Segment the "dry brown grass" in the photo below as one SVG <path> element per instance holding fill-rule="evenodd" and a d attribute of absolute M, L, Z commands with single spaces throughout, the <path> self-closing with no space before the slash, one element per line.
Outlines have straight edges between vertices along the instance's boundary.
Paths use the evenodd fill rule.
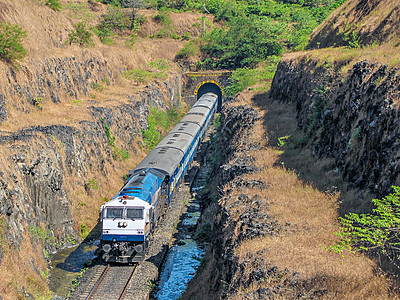
<path fill-rule="evenodd" d="M 36 297 L 44 296 L 45 295 L 49 296 L 51 295 L 47 285 L 45 276 L 48 276 L 48 268 L 46 262 L 40 254 L 41 252 L 41 245 L 34 245 L 27 233 L 24 233 L 22 239 L 23 237 L 20 247 L 23 251 L 16 252 L 14 248 L 4 244 L 1 245 L 1 249 L 3 254 L 0 270 L 2 280 L 0 282 L 0 293 L 4 298 L 2 299 L 26 299 L 22 292 L 22 287 L 24 287 L 25 291 Z M 41 273 L 44 277 L 32 271 L 32 264 Z"/>
<path fill-rule="evenodd" d="M 400 65 L 400 44 L 388 43 L 377 46 L 368 46 L 360 48 L 351 48 L 343 47 L 319 49 L 302 52 L 298 52 L 287 54 L 282 58 L 285 60 L 293 60 L 312 59 L 320 65 L 330 66 L 344 74 L 351 69 L 355 63 L 364 60 L 366 60 L 372 63 L 383 65 L 387 65 L 390 67 L 396 67 Z"/>
<path fill-rule="evenodd" d="M 360 38 L 360 44 L 371 44 L 375 42 L 379 43 L 398 42 L 399 34 L 399 14 L 400 0 L 381 0 L 377 1 L 371 0 L 366 1 L 354 0 L 349 0 L 330 15 L 315 29 L 311 36 L 311 45 L 315 48 L 331 46 L 336 44 L 341 45 L 345 45 L 344 41 L 348 38 L 352 39 L 352 31 Z"/>
<path fill-rule="evenodd" d="M 243 189 L 230 194 L 241 193 L 260 196 L 265 205 L 260 211 L 268 214 L 285 228 L 277 234 L 245 241 L 235 249 L 235 253 L 239 259 L 239 263 L 246 261 L 249 253 L 259 253 L 270 266 L 276 266 L 281 270 L 287 268 L 292 271 L 300 272 L 299 284 L 293 289 L 306 295 L 312 290 L 323 290 L 327 293 L 318 297 L 318 299 L 398 299 L 397 295 L 391 294 L 391 282 L 377 271 L 377 266 L 373 261 L 362 255 L 350 254 L 344 256 L 326 251 L 325 247 L 336 237 L 332 233 L 338 230 L 338 205 L 339 197 L 344 197 L 338 193 L 324 193 L 313 186 L 302 181 L 294 171 L 286 168 L 280 157 L 281 151 L 277 150 L 276 143 L 277 137 L 288 135 L 295 127 L 296 122 L 293 113 L 288 106 L 264 100 L 259 96 L 256 100 L 257 105 L 263 109 L 264 118 L 256 125 L 249 139 L 255 141 L 260 141 L 265 134 L 265 127 L 274 131 L 271 136 L 268 130 L 269 139 L 262 143 L 266 146 L 259 151 L 252 151 L 247 154 L 256 158 L 255 165 L 260 166 L 260 171 L 244 176 L 248 179 L 264 180 L 268 188 L 262 190 L 254 189 Z M 238 291 L 230 299 L 243 299 L 247 293 L 276 284 L 268 280 L 277 280 L 269 278 L 264 281 L 254 283 L 247 289 Z M 320 168 L 314 158 L 314 172 L 321 178 L 321 172 Z M 292 299 L 289 291 L 287 296 L 275 299 Z M 249 97 L 243 97 L 239 102 L 243 105 Z M 230 214 L 237 217 L 242 212 L 239 210 Z M 281 278 L 281 284 L 286 278 Z M 296 158 L 302 160 L 301 155 Z"/>

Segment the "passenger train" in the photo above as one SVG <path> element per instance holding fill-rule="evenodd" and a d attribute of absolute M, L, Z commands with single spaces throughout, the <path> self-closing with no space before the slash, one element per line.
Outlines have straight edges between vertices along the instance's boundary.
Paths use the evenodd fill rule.
<path fill-rule="evenodd" d="M 217 109 L 218 103 L 218 97 L 212 93 L 202 95 L 184 117 L 149 154 L 145 157 L 137 167 L 129 172 L 130 176 L 127 182 L 115 196 L 101 207 L 100 217 L 102 224 L 102 232 L 101 241 L 102 257 L 105 262 L 111 262 L 126 263 L 143 261 L 149 244 L 149 239 L 160 218 L 170 204 L 172 199 L 184 176 Z"/>

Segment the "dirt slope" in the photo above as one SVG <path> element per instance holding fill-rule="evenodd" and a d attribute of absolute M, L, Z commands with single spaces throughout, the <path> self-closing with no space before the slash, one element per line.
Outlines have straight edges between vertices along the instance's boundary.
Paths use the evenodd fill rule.
<path fill-rule="evenodd" d="M 313 33 L 309 44 L 309 48 L 322 48 L 338 46 L 346 46 L 350 43 L 357 43 L 361 45 L 391 43 L 398 45 L 398 39 L 400 35 L 400 0 L 350 0 L 336 10 L 320 25 L 316 29 Z"/>

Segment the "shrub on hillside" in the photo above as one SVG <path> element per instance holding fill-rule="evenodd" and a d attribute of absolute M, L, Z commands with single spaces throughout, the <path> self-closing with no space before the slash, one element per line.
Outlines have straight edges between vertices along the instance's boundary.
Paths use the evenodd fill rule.
<path fill-rule="evenodd" d="M 6 22 L 0 22 L 0 58 L 4 60 L 12 63 L 19 60 L 23 59 L 26 55 L 26 51 L 22 44 L 23 39 L 28 35 L 19 25 Z"/>
<path fill-rule="evenodd" d="M 72 44 L 72 43 L 76 43 L 80 46 L 89 46 L 94 44 L 92 38 L 93 34 L 86 29 L 86 25 L 82 22 L 80 22 L 73 25 L 74 29 L 68 35 L 67 43 Z"/>
<path fill-rule="evenodd" d="M 159 13 L 153 17 L 154 21 L 157 23 L 163 24 L 164 25 L 168 25 L 172 24 L 172 21 L 167 12 L 161 12 Z"/>
<path fill-rule="evenodd" d="M 123 75 L 126 78 L 130 80 L 136 81 L 136 85 L 142 84 L 146 82 L 151 75 L 147 70 L 143 69 L 135 68 L 137 69 L 131 69 L 124 72 Z"/>
<path fill-rule="evenodd" d="M 129 29 L 132 21 L 130 16 L 126 12 L 121 9 L 117 7 L 110 7 L 107 9 L 107 13 L 102 16 L 102 20 L 100 24 L 98 25 L 98 29 L 107 28 L 115 32 L 116 31 L 121 31 L 125 29 Z"/>
<path fill-rule="evenodd" d="M 166 111 L 154 108 L 150 108 L 149 114 L 147 118 L 148 127 L 146 130 L 142 130 L 142 134 L 143 142 L 145 146 L 148 150 L 152 150 L 162 139 L 162 134 L 167 132 L 174 126 L 178 123 L 182 116 L 176 108 L 170 108 Z"/>
<path fill-rule="evenodd" d="M 185 46 L 178 51 L 176 55 L 176 58 L 179 59 L 186 59 L 190 57 L 194 56 L 198 53 L 199 49 L 197 45 L 196 45 L 194 41 L 189 41 L 189 42 L 185 44 Z"/>
<path fill-rule="evenodd" d="M 55 11 L 61 11 L 62 6 L 61 8 L 60 0 L 46 0 L 44 4 L 47 6 L 48 6 Z"/>
<path fill-rule="evenodd" d="M 127 12 L 118 7 L 112 6 L 107 9 L 107 13 L 102 16 L 102 19 L 95 29 L 95 32 L 99 37 L 102 42 L 107 44 L 111 43 L 111 38 L 112 34 L 119 34 L 125 30 L 131 29 L 134 30 L 135 28 L 135 24 L 141 24 L 132 19 L 132 16 L 127 13 Z"/>
<path fill-rule="evenodd" d="M 381 199 L 372 199 L 375 206 L 372 214 L 363 214 L 349 213 L 340 219 L 340 230 L 334 233 L 340 238 L 335 244 L 329 246 L 327 249 L 333 252 L 342 253 L 345 251 L 353 252 L 360 251 L 364 251 L 372 253 L 380 253 L 388 257 L 391 262 L 400 269 L 399 251 L 400 243 L 400 234 L 399 230 L 400 224 L 400 187 L 393 185 L 394 192 Z"/>

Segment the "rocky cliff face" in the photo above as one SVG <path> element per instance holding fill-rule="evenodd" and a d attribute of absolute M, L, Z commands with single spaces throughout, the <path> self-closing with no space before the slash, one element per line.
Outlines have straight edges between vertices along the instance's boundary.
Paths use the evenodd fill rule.
<path fill-rule="evenodd" d="M 79 212 L 74 209 L 72 203 L 81 201 L 82 205 L 89 205 L 86 200 L 90 195 L 89 181 L 95 176 L 97 181 L 107 183 L 111 174 L 120 177 L 135 166 L 122 162 L 115 151 L 128 151 L 131 156 L 139 155 L 136 141 L 141 134 L 141 129 L 147 129 L 147 117 L 150 106 L 165 108 L 167 103 L 176 104 L 179 98 L 178 78 L 169 81 L 154 83 L 146 87 L 141 93 L 129 95 L 126 101 L 104 101 L 88 100 L 92 105 L 82 109 L 90 116 L 70 126 L 56 124 L 48 126 L 35 126 L 14 132 L 2 131 L 0 135 L 1 162 L 0 183 L 0 216 L 3 220 L 2 235 L 11 247 L 18 252 L 27 232 L 49 251 L 70 245 L 73 240 L 79 239 L 77 231 L 81 229 L 75 218 Z M 114 82 L 113 73 L 105 59 L 84 55 L 80 58 L 74 57 L 47 59 L 41 64 L 23 68 L 16 72 L 10 67 L 5 74 L 8 84 L 1 84 L 0 104 L 3 104 L 0 110 L 3 120 L 7 120 L 7 107 L 13 104 L 29 118 L 29 113 L 38 104 L 32 102 L 35 97 L 39 97 L 46 101 L 58 102 L 65 98 L 86 95 L 92 91 L 92 84 L 103 81 Z M 84 187 L 87 193 L 81 195 L 82 199 L 72 199 L 74 190 Z M 108 191 L 106 186 L 100 186 L 99 190 L 103 191 L 105 196 L 110 197 L 114 191 Z M 118 149 L 110 145 L 110 137 L 114 138 Z M 97 218 L 98 205 L 97 209 L 93 209 L 94 218 Z"/>
<path fill-rule="evenodd" d="M 12 107 L 21 112 L 28 113 L 37 107 L 44 106 L 48 100 L 54 103 L 59 103 L 62 98 L 76 98 L 80 96 L 88 96 L 94 84 L 98 84 L 105 81 L 109 83 L 114 79 L 113 72 L 107 62 L 103 57 L 90 55 L 84 51 L 81 56 L 64 57 L 48 58 L 43 61 L 34 61 L 28 65 L 22 65 L 19 70 L 11 66 L 2 65 L 3 76 L 0 87 L 0 122 L 7 120 L 8 112 L 8 108 Z"/>
<path fill-rule="evenodd" d="M 310 143 L 313 149 L 313 153 L 319 157 L 331 157 L 335 158 L 337 169 L 346 181 L 350 183 L 350 187 L 367 188 L 375 194 L 380 195 L 387 194 L 391 189 L 391 185 L 400 185 L 400 145 L 398 138 L 400 132 L 399 107 L 399 96 L 398 92 L 400 81 L 399 70 L 395 68 L 391 69 L 385 65 L 373 64 L 366 61 L 357 62 L 348 74 L 340 74 L 329 66 L 317 66 L 316 62 L 305 57 L 301 59 L 285 59 L 280 63 L 271 87 L 271 98 L 285 102 L 292 102 L 296 104 L 298 125 L 304 133 L 302 143 Z"/>

